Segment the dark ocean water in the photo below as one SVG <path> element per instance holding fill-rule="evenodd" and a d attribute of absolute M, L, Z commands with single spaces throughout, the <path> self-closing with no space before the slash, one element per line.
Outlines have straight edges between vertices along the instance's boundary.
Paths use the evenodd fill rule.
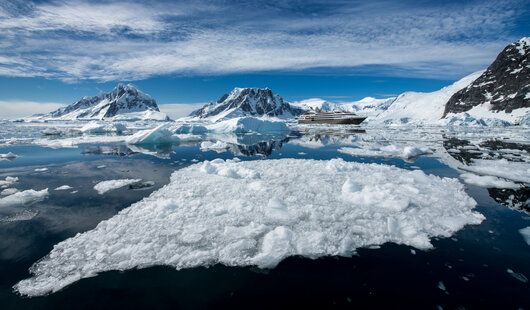
<path fill-rule="evenodd" d="M 366 137 L 366 133 L 358 132 L 336 136 L 325 134 L 314 135 L 303 133 L 288 137 L 242 136 L 224 152 L 202 151 L 198 142 L 169 146 L 159 146 L 139 152 L 121 143 L 80 145 L 76 148 L 49 148 L 28 144 L 3 145 L 0 153 L 12 152 L 20 156 L 12 161 L 0 161 L 0 177 L 17 176 L 20 180 L 16 187 L 20 190 L 49 188 L 51 195 L 44 201 L 29 206 L 0 209 L 0 265 L 0 309 L 48 309 L 151 308 L 158 309 L 232 307 L 241 308 L 313 308 L 344 307 L 448 309 L 463 307 L 467 309 L 485 308 L 504 309 L 530 308 L 530 285 L 525 279 L 530 276 L 530 248 L 517 230 L 530 226 L 530 216 L 526 213 L 529 195 L 527 187 L 517 191 L 518 204 L 513 203 L 513 196 L 503 190 L 495 190 L 467 185 L 466 190 L 478 203 L 477 210 L 487 218 L 482 224 L 466 227 L 451 237 L 433 240 L 434 250 L 422 251 L 407 246 L 388 243 L 378 248 L 358 250 L 358 254 L 352 257 L 327 257 L 316 259 L 290 257 L 270 271 L 249 267 L 228 267 L 220 265 L 176 271 L 164 266 L 122 272 L 112 271 L 79 281 L 52 295 L 30 298 L 22 297 L 13 292 L 12 285 L 30 276 L 28 269 L 32 264 L 47 254 L 57 242 L 93 228 L 101 222 L 168 183 L 171 173 L 177 169 L 205 160 L 237 157 L 243 160 L 282 158 L 307 158 L 325 160 L 339 157 L 349 161 L 389 164 L 408 169 L 420 169 L 427 173 L 458 178 L 458 172 L 434 156 L 424 156 L 406 161 L 401 158 L 354 156 L 337 152 L 338 148 Z M 155 182 L 152 187 L 136 189 L 126 187 L 100 195 L 92 188 L 98 181 L 123 178 L 139 178 Z M 30 220 L 6 221 L 22 211 L 34 214 Z M 435 142 L 448 149 L 453 141 L 446 138 Z M 52 189 L 62 185 L 70 185 L 73 190 L 57 191 Z M 49 169 L 41 173 L 34 170 L 44 167 Z M 392 143 L 392 139 L 386 139 L 384 143 Z"/>

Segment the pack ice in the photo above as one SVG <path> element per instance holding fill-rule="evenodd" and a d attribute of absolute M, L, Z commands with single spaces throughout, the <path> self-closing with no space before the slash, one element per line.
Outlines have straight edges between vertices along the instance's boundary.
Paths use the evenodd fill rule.
<path fill-rule="evenodd" d="M 56 245 L 50 253 L 31 267 L 31 278 L 20 281 L 14 288 L 19 294 L 34 296 L 55 292 L 72 283 L 108 270 L 124 270 L 159 265 L 168 265 L 178 269 L 212 265 L 219 263 L 231 266 L 255 265 L 261 268 L 273 268 L 286 257 L 297 255 L 312 258 L 331 255 L 352 255 L 357 248 L 378 245 L 388 242 L 408 245 L 421 249 L 431 249 L 430 237 L 448 237 L 468 224 L 479 224 L 485 217 L 472 210 L 477 203 L 464 192 L 464 186 L 456 179 L 442 178 L 417 171 L 409 171 L 386 165 L 354 163 L 338 159 L 327 161 L 292 159 L 245 161 L 218 159 L 196 164 L 174 172 L 168 185 L 98 225 L 95 229 L 75 236 Z"/>

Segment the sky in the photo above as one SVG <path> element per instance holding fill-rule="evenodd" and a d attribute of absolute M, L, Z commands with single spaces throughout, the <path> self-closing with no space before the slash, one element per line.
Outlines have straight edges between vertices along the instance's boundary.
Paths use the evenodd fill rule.
<path fill-rule="evenodd" d="M 187 113 L 200 104 L 215 100 L 234 87 L 269 87 L 289 101 L 318 97 L 333 101 L 353 101 L 368 96 L 384 98 L 394 96 L 405 91 L 433 91 L 475 71 L 486 68 L 506 45 L 530 34 L 530 2 L 526 0 L 486 1 L 348 1 L 342 0 L 248 1 L 28 1 L 9 0 L 0 2 L 0 118 L 45 112 L 83 97 L 110 90 L 119 82 L 132 83 L 151 95 L 171 113 Z"/>

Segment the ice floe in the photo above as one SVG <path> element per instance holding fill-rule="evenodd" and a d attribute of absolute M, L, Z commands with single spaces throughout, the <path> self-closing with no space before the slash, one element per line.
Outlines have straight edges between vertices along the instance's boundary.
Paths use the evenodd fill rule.
<path fill-rule="evenodd" d="M 35 168 L 34 171 L 37 172 L 43 172 L 48 171 L 48 168 Z"/>
<path fill-rule="evenodd" d="M 18 182 L 19 178 L 17 177 L 6 176 L 4 180 L 0 180 L 0 188 L 6 188 L 12 185 L 17 182 Z"/>
<path fill-rule="evenodd" d="M 32 210 L 23 210 L 23 211 L 15 213 L 15 214 L 3 217 L 0 217 L 0 222 L 10 222 L 27 221 L 33 219 L 38 213 L 38 211 Z"/>
<path fill-rule="evenodd" d="M 1 153 L 0 155 L 0 159 L 14 159 L 18 157 L 19 156 L 11 152 L 7 152 L 9 153 Z"/>
<path fill-rule="evenodd" d="M 475 159 L 470 166 L 466 166 L 460 167 L 460 169 L 471 172 L 481 175 L 487 175 L 494 176 L 518 182 L 530 183 L 530 163 L 509 161 L 505 159 L 493 160 L 489 160 Z"/>
<path fill-rule="evenodd" d="M 95 185 L 94 188 L 99 194 L 103 194 L 109 191 L 121 188 L 122 187 L 130 185 L 141 181 L 141 179 L 118 179 L 116 180 L 109 180 L 100 182 Z"/>
<path fill-rule="evenodd" d="M 459 176 L 464 180 L 465 183 L 482 187 L 491 188 L 498 188 L 517 189 L 521 187 L 521 185 L 504 179 L 489 175 L 479 175 L 471 173 L 464 173 Z"/>
<path fill-rule="evenodd" d="M 121 133 L 125 131 L 127 129 L 125 125 L 121 123 L 115 123 L 117 122 L 109 123 L 105 123 L 91 122 L 80 128 L 80 132 L 87 134 L 100 134 L 112 132 L 115 133 Z"/>
<path fill-rule="evenodd" d="M 18 192 L 19 190 L 15 188 L 5 188 L 7 189 L 3 189 L 0 193 L 1 196 L 6 196 L 11 195 Z"/>
<path fill-rule="evenodd" d="M 167 144 L 174 143 L 179 141 L 178 137 L 174 135 L 172 131 L 168 129 L 170 125 L 164 124 L 156 127 L 152 129 L 148 129 L 139 131 L 134 134 L 126 139 L 126 143 L 134 145 L 135 144 Z"/>
<path fill-rule="evenodd" d="M 0 207 L 10 207 L 17 206 L 26 205 L 42 201 L 48 196 L 48 188 L 39 191 L 31 189 L 18 192 L 11 195 L 0 198 Z"/>
<path fill-rule="evenodd" d="M 200 147 L 201 151 L 205 151 L 212 150 L 219 153 L 220 152 L 226 152 L 230 145 L 223 141 L 218 141 L 214 142 L 208 141 L 203 141 L 202 143 L 201 141 Z"/>
<path fill-rule="evenodd" d="M 64 185 L 60 186 L 54 189 L 55 191 L 59 191 L 72 189 L 72 187 L 68 185 Z"/>
<path fill-rule="evenodd" d="M 354 156 L 379 156 L 400 157 L 404 159 L 410 159 L 421 155 L 428 154 L 432 154 L 432 150 L 428 147 L 424 147 L 406 146 L 402 147 L 394 145 L 390 145 L 386 146 L 373 146 L 369 148 L 361 148 L 343 147 L 337 150 L 340 152 Z"/>
<path fill-rule="evenodd" d="M 485 217 L 472 210 L 477 203 L 465 193 L 463 185 L 456 179 L 442 178 L 417 171 L 410 171 L 387 165 L 353 163 L 338 159 L 327 161 L 292 159 L 247 161 L 217 159 L 192 165 L 174 172 L 169 184 L 109 219 L 100 223 L 95 229 L 75 236 L 55 245 L 52 251 L 30 269 L 33 277 L 21 281 L 14 287 L 20 294 L 34 296 L 54 292 L 72 283 L 108 270 L 124 270 L 159 265 L 168 265 L 178 269 L 212 265 L 219 263 L 231 266 L 257 266 L 261 268 L 272 268 L 286 257 L 297 255 L 313 258 L 332 255 L 350 256 L 360 247 L 376 246 L 389 242 L 408 245 L 421 249 L 433 248 L 430 239 L 434 237 L 449 237 L 467 224 L 480 224 Z"/>

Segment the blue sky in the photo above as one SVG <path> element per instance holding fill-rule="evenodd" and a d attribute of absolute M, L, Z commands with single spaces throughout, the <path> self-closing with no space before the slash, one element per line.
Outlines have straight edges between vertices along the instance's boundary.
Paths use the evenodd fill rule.
<path fill-rule="evenodd" d="M 11 113 L 40 110 L 75 101 L 80 97 L 110 90 L 118 82 L 131 82 L 152 95 L 162 104 L 195 104 L 214 100 L 234 87 L 270 87 L 289 101 L 318 96 L 333 101 L 353 101 L 365 96 L 388 97 L 407 90 L 428 91 L 438 89 L 465 75 L 486 67 L 507 44 L 530 34 L 530 6 L 528 1 L 334 1 L 155 1 L 12 1 L 0 1 L 0 107 L 9 105 Z"/>

